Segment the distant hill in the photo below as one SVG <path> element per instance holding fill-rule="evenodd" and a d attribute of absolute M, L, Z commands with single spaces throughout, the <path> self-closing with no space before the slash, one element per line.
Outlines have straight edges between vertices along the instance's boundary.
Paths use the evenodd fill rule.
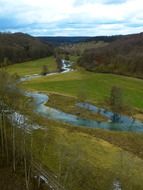
<path fill-rule="evenodd" d="M 11 64 L 26 61 L 43 57 L 45 57 L 52 54 L 52 47 L 51 45 L 42 43 L 41 41 L 27 34 L 21 33 L 0 33 L 0 62 L 1 64 L 5 63 L 6 64 Z"/>
<path fill-rule="evenodd" d="M 38 39 L 45 43 L 51 43 L 55 45 L 68 44 L 72 44 L 86 41 L 92 38 L 90 37 L 66 37 L 68 36 L 62 37 L 48 37 L 48 36 L 46 37 L 42 36 L 40 37 L 41 36 L 37 37 Z"/>
<path fill-rule="evenodd" d="M 129 75 L 141 77 L 143 78 L 143 33 L 138 34 L 126 35 L 125 35 L 110 43 L 107 46 L 98 48 L 94 48 L 86 50 L 84 52 L 79 60 L 79 65 L 82 66 L 88 70 L 98 72 L 109 72 L 113 73 Z"/>
<path fill-rule="evenodd" d="M 91 41 L 102 42 L 100 41 L 104 42 L 109 43 L 122 38 L 123 37 L 125 36 L 121 35 L 114 35 L 112 36 L 100 36 L 92 37 L 86 40 L 86 41 L 90 42 Z"/>
<path fill-rule="evenodd" d="M 83 37 L 68 37 L 66 36 L 60 37 L 61 36 L 57 37 L 59 36 L 55 37 L 41 36 L 37 37 L 39 40 L 45 43 L 50 43 L 55 45 L 70 44 L 74 44 L 84 42 L 89 42 L 94 41 L 98 42 L 101 41 L 106 42 L 108 43 L 116 40 L 122 38 L 122 35 L 118 35 L 114 36 L 103 36 L 91 37 L 87 36 Z"/>

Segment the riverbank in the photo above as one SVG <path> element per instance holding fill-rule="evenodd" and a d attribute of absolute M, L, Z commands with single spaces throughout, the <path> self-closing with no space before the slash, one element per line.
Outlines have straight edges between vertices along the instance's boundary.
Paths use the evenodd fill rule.
<path fill-rule="evenodd" d="M 97 113 L 94 113 L 88 110 L 81 108 L 76 105 L 79 101 L 77 98 L 69 96 L 65 96 L 60 94 L 56 94 L 50 93 L 48 94 L 49 100 L 46 104 L 46 106 L 47 106 L 58 109 L 59 110 L 64 111 L 64 112 L 72 114 L 82 118 L 94 120 L 99 121 L 108 121 L 108 118 L 105 117 Z"/>
<path fill-rule="evenodd" d="M 48 119 L 58 120 L 67 123 L 72 124 L 76 126 L 80 126 L 94 128 L 99 128 L 111 130 L 121 131 L 125 131 L 142 132 L 143 130 L 143 123 L 137 120 L 131 115 L 131 117 L 127 117 L 127 116 L 111 112 L 108 109 L 94 106 L 93 103 L 88 103 L 89 98 L 86 93 L 86 88 L 81 88 L 83 89 L 79 89 L 76 100 L 74 99 L 69 98 L 69 96 L 64 96 L 63 100 L 63 95 L 51 97 L 50 96 L 51 100 L 49 104 L 50 106 L 45 106 L 49 101 L 49 97 L 45 94 L 44 93 L 32 92 L 27 93 L 28 97 L 34 98 L 36 105 L 36 110 L 34 110 L 42 116 L 50 118 Z M 32 80 L 43 79 L 46 77 L 48 78 L 52 77 L 52 80 L 58 76 L 62 76 L 66 74 L 71 74 L 75 73 L 72 68 L 72 64 L 70 61 L 62 60 L 61 63 L 61 73 L 59 74 L 54 73 L 49 74 L 44 77 L 43 77 L 39 75 L 34 75 L 26 77 L 21 78 L 21 82 L 28 82 Z M 132 109 L 129 109 L 129 114 L 131 114 Z M 109 98 L 109 97 L 105 100 L 108 102 Z M 104 107 L 106 104 L 103 103 Z M 63 82 L 62 80 L 61 83 Z M 109 106 L 108 104 L 106 105 Z"/>
<path fill-rule="evenodd" d="M 141 115 L 143 111 L 143 103 L 142 99 L 143 95 L 143 80 L 135 78 L 130 77 L 126 77 L 112 74 L 104 74 L 88 72 L 83 69 L 77 68 L 76 67 L 76 71 L 61 74 L 57 74 L 53 76 L 41 77 L 26 82 L 21 85 L 26 89 L 46 92 L 59 93 L 64 95 L 77 97 L 82 96 L 83 99 L 87 100 L 98 106 L 103 107 L 107 107 L 107 100 L 109 97 L 112 86 L 117 86 L 121 88 L 123 92 L 124 100 L 127 106 L 127 110 L 133 115 L 139 114 L 137 117 L 142 118 Z M 41 73 L 43 65 L 47 65 L 50 73 L 56 71 L 57 67 L 54 57 L 50 57 L 42 59 L 33 61 L 19 64 L 16 64 L 12 66 L 7 67 L 7 71 L 12 74 L 16 73 L 20 76 L 39 74 Z"/>
<path fill-rule="evenodd" d="M 112 86 L 118 86 L 122 89 L 123 93 L 124 100 L 126 107 L 124 114 L 126 114 L 135 118 L 143 120 L 143 103 L 142 99 L 143 95 L 143 80 L 138 79 L 134 78 L 118 76 L 109 74 L 99 74 L 91 73 L 84 71 L 74 71 L 68 73 L 58 74 L 51 76 L 43 77 L 29 81 L 23 83 L 22 85 L 25 89 L 45 92 L 46 93 L 60 94 L 64 95 L 68 97 L 71 96 L 75 97 L 80 98 L 85 101 L 91 102 L 99 107 L 104 107 L 109 109 L 108 100 L 110 96 L 110 93 Z"/>

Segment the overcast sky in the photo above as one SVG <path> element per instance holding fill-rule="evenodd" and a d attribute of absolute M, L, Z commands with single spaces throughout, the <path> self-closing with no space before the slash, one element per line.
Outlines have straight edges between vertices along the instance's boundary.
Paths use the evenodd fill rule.
<path fill-rule="evenodd" d="M 0 0 L 0 31 L 20 32 L 24 32 L 33 35 L 62 36 L 91 36 L 108 35 L 123 34 L 143 32 L 143 0 Z"/>

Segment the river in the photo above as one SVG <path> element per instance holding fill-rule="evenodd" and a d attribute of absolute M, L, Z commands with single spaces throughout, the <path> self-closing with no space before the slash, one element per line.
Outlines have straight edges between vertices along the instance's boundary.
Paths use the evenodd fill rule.
<path fill-rule="evenodd" d="M 43 116 L 49 119 L 56 120 L 66 123 L 76 126 L 86 127 L 91 128 L 100 128 L 109 130 L 120 131 L 142 132 L 143 132 L 143 122 L 136 120 L 135 119 L 128 116 L 122 115 L 117 114 L 105 109 L 96 107 L 96 106 L 91 104 L 79 102 L 76 106 L 82 107 L 83 109 L 87 109 L 92 112 L 99 113 L 103 116 L 107 117 L 109 121 L 105 122 L 101 122 L 94 120 L 87 119 L 81 118 L 75 115 L 69 114 L 57 109 L 46 106 L 45 105 L 46 103 L 49 99 L 48 95 L 38 92 L 27 92 L 26 95 L 33 98 L 35 102 L 36 106 L 34 111 L 42 116 Z M 71 63 L 68 61 L 62 60 L 62 65 L 63 65 L 61 74 L 62 73 L 66 72 L 70 72 L 72 71 L 71 67 Z M 27 76 L 21 79 L 21 81 L 22 81 L 30 80 L 34 78 L 43 77 L 40 75 L 33 75 L 31 76 Z M 51 74 L 47 74 L 47 76 L 56 74 L 58 73 L 49 73 Z"/>

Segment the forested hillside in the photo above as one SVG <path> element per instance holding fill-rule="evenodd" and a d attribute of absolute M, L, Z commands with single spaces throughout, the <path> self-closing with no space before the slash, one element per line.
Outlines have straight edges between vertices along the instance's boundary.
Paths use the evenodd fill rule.
<path fill-rule="evenodd" d="M 130 35 L 123 36 L 115 41 L 111 42 L 107 46 L 99 48 L 94 49 L 96 48 L 89 49 L 84 52 L 79 60 L 79 65 L 85 67 L 87 70 L 99 72 L 107 72 L 119 74 L 131 75 L 135 76 L 142 77 L 143 71 L 143 33 L 138 34 Z"/>
<path fill-rule="evenodd" d="M 51 37 L 47 36 L 40 36 L 36 38 L 45 43 L 49 43 L 49 42 L 55 45 L 76 44 L 83 42 L 99 42 L 103 41 L 101 42 L 106 42 L 108 43 L 116 40 L 122 38 L 122 35 L 116 35 L 114 36 L 95 36 L 97 37 L 84 36 L 80 37 L 82 36 L 77 37 L 79 36 L 71 37 L 73 36 L 58 36 L 60 37 L 56 36 L 55 37 L 49 36 Z"/>
<path fill-rule="evenodd" d="M 58 37 L 58 36 L 53 37 L 49 36 L 51 37 L 47 36 L 40 36 L 36 38 L 45 43 L 49 43 L 49 42 L 55 45 L 67 44 L 71 44 L 87 41 L 89 40 L 93 37 L 73 37 L 63 36 L 59 37 L 61 36 Z"/>
<path fill-rule="evenodd" d="M 3 64 L 11 64 L 26 61 L 43 57 L 45 57 L 52 54 L 52 46 L 48 44 L 43 44 L 42 42 L 35 38 L 27 34 L 21 33 L 0 33 L 0 63 Z"/>

